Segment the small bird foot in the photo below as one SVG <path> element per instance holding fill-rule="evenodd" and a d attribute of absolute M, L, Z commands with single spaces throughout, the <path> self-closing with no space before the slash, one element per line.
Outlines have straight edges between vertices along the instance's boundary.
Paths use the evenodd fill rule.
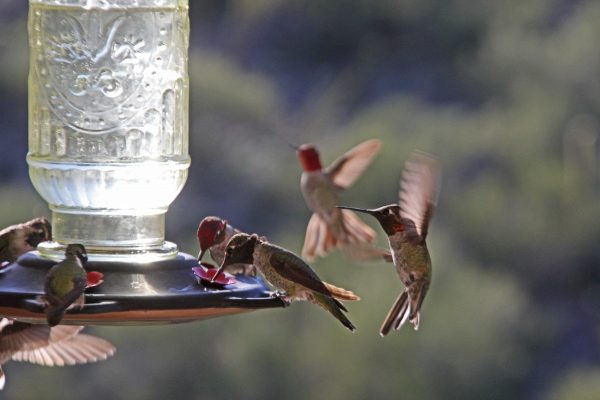
<path fill-rule="evenodd" d="M 275 291 L 271 293 L 271 297 L 281 300 L 284 305 L 284 307 L 289 307 L 287 306 L 291 305 L 291 300 L 288 298 L 286 293 L 278 291 Z"/>

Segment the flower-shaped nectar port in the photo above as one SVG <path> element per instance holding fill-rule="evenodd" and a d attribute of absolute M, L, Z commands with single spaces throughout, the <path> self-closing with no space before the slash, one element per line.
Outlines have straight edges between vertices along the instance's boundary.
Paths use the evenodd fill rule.
<path fill-rule="evenodd" d="M 236 279 L 230 273 L 222 272 L 213 282 L 212 279 L 216 274 L 217 270 L 211 263 L 201 262 L 198 267 L 193 267 L 192 270 L 197 279 L 205 286 L 212 287 L 221 288 L 227 285 L 236 283 Z"/>
<path fill-rule="evenodd" d="M 86 289 L 92 288 L 98 286 L 103 283 L 104 274 L 100 272 L 96 271 L 91 271 L 87 272 L 87 282 Z"/>

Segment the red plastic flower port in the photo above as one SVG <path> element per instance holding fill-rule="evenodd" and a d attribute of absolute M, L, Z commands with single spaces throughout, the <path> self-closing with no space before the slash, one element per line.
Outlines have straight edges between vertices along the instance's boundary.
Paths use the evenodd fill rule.
<path fill-rule="evenodd" d="M 87 282 L 86 289 L 87 289 L 98 286 L 103 283 L 103 273 L 96 271 L 90 271 L 88 272 L 87 273 Z"/>
<path fill-rule="evenodd" d="M 193 267 L 192 270 L 197 279 L 199 279 L 203 285 L 211 287 L 216 287 L 221 288 L 227 285 L 234 284 L 236 281 L 234 277 L 231 274 L 224 272 L 221 273 L 213 283 L 212 279 L 216 274 L 217 270 L 212 264 L 203 262 L 197 267 Z"/>

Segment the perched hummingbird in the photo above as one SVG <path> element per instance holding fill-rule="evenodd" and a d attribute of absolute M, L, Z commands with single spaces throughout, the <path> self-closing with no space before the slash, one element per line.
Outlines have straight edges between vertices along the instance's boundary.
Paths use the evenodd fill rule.
<path fill-rule="evenodd" d="M 375 237 L 375 232 L 363 222 L 353 212 L 336 208 L 338 202 L 338 192 L 352 185 L 369 165 L 380 150 L 382 145 L 381 141 L 374 139 L 365 141 L 347 152 L 335 161 L 327 168 L 323 168 L 320 159 L 319 154 L 315 146 L 306 144 L 297 148 L 298 157 L 303 169 L 301 177 L 301 190 L 306 203 L 313 213 L 307 226 L 302 255 L 306 260 L 313 261 L 316 255 L 323 256 L 332 249 L 337 247 L 351 251 L 350 255 L 355 258 L 372 258 L 368 246 L 364 246 L 365 254 L 360 254 L 358 245 L 372 242 Z"/>
<path fill-rule="evenodd" d="M 225 257 L 213 280 L 229 265 L 235 263 L 250 263 L 255 265 L 264 276 L 266 280 L 279 290 L 284 291 L 278 295 L 287 303 L 295 300 L 307 300 L 322 307 L 329 312 L 351 331 L 355 330 L 354 326 L 342 312 L 348 310 L 340 303 L 312 269 L 300 257 L 285 249 L 270 243 L 256 235 L 251 235 L 244 233 L 240 233 L 233 236 L 228 243 L 225 252 Z"/>
<path fill-rule="evenodd" d="M 85 327 L 81 326 L 62 326 L 50 327 L 46 325 L 35 325 L 2 318 L 0 322 L 0 391 L 4 388 L 6 378 L 2 369 L 1 365 L 11 360 L 27 362 L 44 366 L 60 366 L 82 364 L 104 360 L 115 353 L 116 349 L 111 343 L 98 337 L 78 333 Z"/>
<path fill-rule="evenodd" d="M 35 250 L 37 246 L 40 242 L 51 240 L 52 236 L 51 226 L 49 222 L 45 217 L 36 218 L 24 223 L 10 226 L 0 231 L 0 263 L 13 263 L 21 255 L 29 251 Z"/>
<path fill-rule="evenodd" d="M 83 245 L 79 244 L 69 244 L 66 249 L 65 254 L 66 258 L 52 267 L 48 272 L 45 279 L 44 293 L 44 299 L 47 304 L 46 310 L 45 310 L 49 326 L 54 326 L 60 323 L 65 311 L 73 305 L 80 307 L 84 306 L 84 291 L 87 285 L 87 276 L 84 266 L 87 261 L 87 254 Z"/>
<path fill-rule="evenodd" d="M 230 239 L 236 234 L 242 232 L 231 226 L 227 221 L 215 216 L 205 217 L 200 223 L 197 234 L 201 250 L 198 258 L 199 262 L 208 248 L 212 259 L 220 265 L 222 265 L 225 258 L 226 247 Z M 334 298 L 341 300 L 356 301 L 361 298 L 348 290 L 323 282 Z M 256 267 L 250 263 L 246 264 L 240 263 L 236 263 L 227 265 L 224 270 L 229 273 L 233 274 L 238 273 L 255 276 L 256 274 Z M 260 240 L 267 241 L 266 237 L 261 237 Z"/>
<path fill-rule="evenodd" d="M 381 336 L 385 336 L 393 326 L 397 331 L 408 319 L 417 331 L 419 326 L 420 316 L 420 309 L 430 284 L 432 271 L 430 256 L 427 248 L 426 241 L 428 226 L 433 214 L 439 189 L 440 169 L 437 161 L 431 156 L 421 153 L 414 153 L 405 166 L 400 185 L 399 204 L 394 204 L 374 209 L 364 209 L 348 207 L 338 207 L 370 214 L 377 219 L 387 234 L 393 262 L 400 278 L 405 287 L 390 310 L 380 330 Z"/>
<path fill-rule="evenodd" d="M 201 261 L 206 251 L 208 250 L 212 259 L 220 265 L 225 257 L 225 249 L 229 240 L 240 231 L 227 223 L 227 221 L 215 216 L 207 216 L 200 223 L 197 232 L 197 237 L 199 242 L 200 250 L 197 261 Z M 256 269 L 251 263 L 247 264 L 237 263 L 228 265 L 225 271 L 234 275 L 240 273 L 245 275 L 256 276 Z"/>

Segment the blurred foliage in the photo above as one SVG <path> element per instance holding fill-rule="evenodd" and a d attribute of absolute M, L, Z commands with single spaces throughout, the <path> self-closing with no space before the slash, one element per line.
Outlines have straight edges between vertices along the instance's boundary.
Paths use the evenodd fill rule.
<path fill-rule="evenodd" d="M 594 38 L 600 37 L 600 2 L 577 0 L 480 2 L 427 0 L 330 0 L 326 2 L 266 0 L 207 0 L 191 3 L 190 94 L 190 150 L 193 160 L 187 185 L 169 211 L 167 236 L 187 252 L 196 254 L 195 225 L 204 215 L 221 215 L 242 229 L 266 234 L 274 241 L 299 252 L 309 214 L 298 190 L 300 170 L 287 143 L 317 142 L 326 164 L 363 139 L 380 137 L 386 145 L 371 169 L 342 197 L 345 205 L 378 206 L 396 201 L 402 164 L 413 148 L 437 154 L 444 165 L 444 183 L 429 239 L 434 265 L 434 279 L 423 312 L 420 332 L 407 329 L 381 340 L 376 331 L 401 287 L 394 270 L 384 263 L 360 265 L 336 255 L 313 263 L 322 278 L 358 292 L 363 301 L 347 305 L 358 332 L 351 335 L 319 308 L 306 304 L 186 325 L 139 328 L 98 328 L 91 330 L 117 343 L 117 357 L 99 365 L 54 369 L 8 363 L 5 398 L 104 398 L 143 399 L 179 396 L 190 398 L 301 399 L 307 398 L 356 399 L 518 398 L 589 399 L 600 397 L 598 378 L 600 319 L 600 57 Z M 0 51 L 7 56 L 0 66 L 0 84 L 3 145 L 0 149 L 2 227 L 48 212 L 26 180 L 26 3 L 6 0 L 0 7 Z"/>
<path fill-rule="evenodd" d="M 560 381 L 556 390 L 554 393 L 553 399 L 560 400 L 566 399 L 573 400 L 589 400 L 596 399 L 600 394 L 600 375 L 597 368 L 586 369 L 576 370 L 569 372 L 569 374 Z"/>

